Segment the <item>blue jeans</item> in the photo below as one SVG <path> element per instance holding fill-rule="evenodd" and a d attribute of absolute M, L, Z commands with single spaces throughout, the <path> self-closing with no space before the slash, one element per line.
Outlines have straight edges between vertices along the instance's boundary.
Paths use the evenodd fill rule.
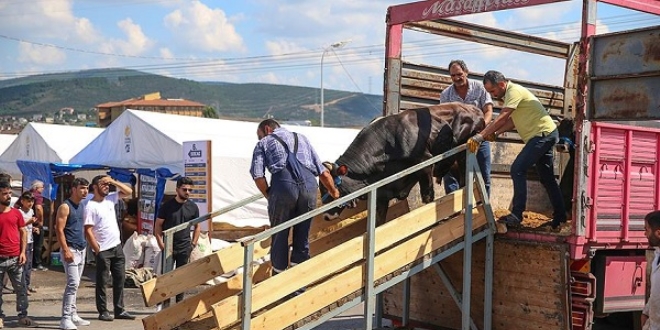
<path fill-rule="evenodd" d="M 77 308 L 76 304 L 78 287 L 80 283 L 84 268 L 86 255 L 86 249 L 77 249 L 70 247 L 70 249 L 73 255 L 73 261 L 70 263 L 66 261 L 62 254 L 62 261 L 66 277 L 66 284 L 63 296 L 62 309 L 62 318 L 66 318 L 71 319 L 77 315 Z"/>
<path fill-rule="evenodd" d="M 28 312 L 28 301 L 26 288 L 22 281 L 23 266 L 18 264 L 18 257 L 9 257 L 11 258 L 0 257 L 0 278 L 1 280 L 6 272 L 11 282 L 16 295 L 16 309 L 19 318 L 27 317 Z M 3 300 L 2 299 L 2 292 L 0 289 L 0 319 L 4 319 L 5 315 L 2 309 Z"/>
<path fill-rule="evenodd" d="M 514 188 L 512 214 L 521 219 L 523 212 L 526 208 L 527 192 L 527 180 L 526 176 L 527 172 L 531 166 L 535 165 L 542 185 L 543 185 L 550 199 L 554 212 L 553 214 L 555 222 L 562 222 L 566 220 L 565 208 L 562 195 L 558 184 L 554 176 L 553 147 L 559 140 L 558 131 L 556 130 L 544 136 L 531 138 L 525 145 L 520 153 L 516 158 L 511 167 L 510 172 Z"/>
<path fill-rule="evenodd" d="M 485 186 L 488 196 L 490 196 L 491 176 L 490 178 L 491 166 L 491 153 L 490 142 L 484 140 L 480 145 L 476 155 L 478 166 L 479 164 L 480 171 L 484 180 Z M 443 177 L 443 181 L 446 195 L 459 189 L 460 187 L 458 179 L 454 177 L 450 172 Z"/>

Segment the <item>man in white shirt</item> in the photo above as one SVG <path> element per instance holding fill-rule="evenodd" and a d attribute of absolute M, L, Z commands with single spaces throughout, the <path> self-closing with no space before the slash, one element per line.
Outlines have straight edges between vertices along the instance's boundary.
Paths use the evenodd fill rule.
<path fill-rule="evenodd" d="M 90 187 L 93 191 L 94 197 L 86 203 L 84 225 L 86 238 L 96 258 L 96 304 L 99 315 L 99 320 L 106 321 L 113 321 L 113 319 L 126 319 L 132 320 L 136 318 L 126 311 L 123 304 L 123 292 L 125 277 L 125 258 L 121 244 L 120 233 L 115 211 L 115 205 L 120 198 L 132 195 L 132 189 L 128 186 L 113 179 L 106 175 L 100 175 L 93 178 Z M 110 314 L 107 308 L 106 284 L 108 279 L 108 270 L 112 276 L 114 318 Z M 110 193 L 109 185 L 115 186 L 119 191 Z"/>
<path fill-rule="evenodd" d="M 653 260 L 652 266 L 651 277 L 650 275 L 651 286 L 649 299 L 642 313 L 641 322 L 645 329 L 652 330 L 660 330 L 660 251 L 660 211 L 655 211 L 646 215 L 645 220 L 645 234 L 649 242 L 649 246 L 655 248 L 655 256 Z"/>
<path fill-rule="evenodd" d="M 474 105 L 483 111 L 486 125 L 491 122 L 493 110 L 493 102 L 491 96 L 486 90 L 482 82 L 468 79 L 469 71 L 466 64 L 463 60 L 452 60 L 448 66 L 449 72 L 453 83 L 441 92 L 440 99 L 440 103 L 453 102 L 457 102 Z M 485 141 L 479 145 L 477 152 L 477 160 L 485 185 L 486 191 L 490 197 L 491 177 L 490 179 L 491 165 L 491 151 L 489 141 Z M 443 183 L 447 194 L 459 189 L 458 173 L 453 173 L 451 171 L 443 177 Z"/>

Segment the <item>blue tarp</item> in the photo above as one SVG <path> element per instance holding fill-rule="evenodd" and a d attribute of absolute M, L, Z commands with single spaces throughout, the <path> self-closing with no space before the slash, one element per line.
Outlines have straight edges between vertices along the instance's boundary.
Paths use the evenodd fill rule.
<path fill-rule="evenodd" d="M 156 200 L 156 207 L 160 205 L 164 195 L 166 180 L 179 175 L 174 174 L 165 168 L 159 168 L 155 170 L 147 169 L 140 169 L 134 170 L 119 168 L 113 168 L 105 166 L 92 164 L 84 164 L 86 165 L 77 164 L 49 163 L 32 161 L 18 160 L 16 162 L 23 175 L 23 186 L 28 187 L 35 179 L 44 182 L 45 188 L 45 196 L 53 201 L 56 197 L 58 187 L 53 178 L 77 171 L 86 170 L 108 170 L 107 174 L 116 180 L 135 186 L 137 178 L 133 174 L 141 174 L 151 176 L 157 178 Z"/>

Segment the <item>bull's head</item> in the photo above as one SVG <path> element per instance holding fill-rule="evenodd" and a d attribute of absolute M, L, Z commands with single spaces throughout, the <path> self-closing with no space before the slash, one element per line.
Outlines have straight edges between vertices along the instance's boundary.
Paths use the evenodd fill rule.
<path fill-rule="evenodd" d="M 345 165 L 337 165 L 336 163 L 324 162 L 323 165 L 327 168 L 331 175 L 333 179 L 335 185 L 340 192 L 341 195 L 348 193 L 342 186 L 342 177 L 348 173 L 348 167 Z M 350 207 L 354 207 L 356 204 L 356 202 L 351 202 L 333 208 L 325 212 L 323 218 L 328 221 L 338 218 L 340 214 L 345 208 Z M 328 192 L 324 185 L 319 185 L 321 195 L 322 203 L 325 204 L 332 202 L 334 199 Z"/>

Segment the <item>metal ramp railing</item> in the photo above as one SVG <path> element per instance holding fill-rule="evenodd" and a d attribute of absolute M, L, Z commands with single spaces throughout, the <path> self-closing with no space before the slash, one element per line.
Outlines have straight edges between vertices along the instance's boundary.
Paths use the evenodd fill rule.
<path fill-rule="evenodd" d="M 240 267 L 243 273 L 218 286 L 212 287 L 179 303 L 143 319 L 144 329 L 171 329 L 206 314 L 208 328 L 277 329 L 288 327 L 300 320 L 295 328 L 310 329 L 364 301 L 364 329 L 370 329 L 374 327 L 372 315 L 376 314 L 376 325 L 380 326 L 380 309 L 376 309 L 377 295 L 398 283 L 404 282 L 404 289 L 409 283 L 409 278 L 452 254 L 462 250 L 464 258 L 462 294 L 449 287 L 462 312 L 463 329 L 476 329 L 470 313 L 472 243 L 486 238 L 486 273 L 483 329 L 491 328 L 494 218 L 487 198 L 483 198 L 485 189 L 474 154 L 467 152 L 466 188 L 410 212 L 376 228 L 375 210 L 377 189 L 403 176 L 417 171 L 465 150 L 464 144 L 410 168 L 289 221 L 246 239 L 210 256 L 165 274 L 144 284 L 142 288 L 146 306 L 152 306 L 209 279 Z M 311 259 L 269 279 L 267 266 L 255 264 L 255 260 L 267 255 L 270 236 L 364 194 L 367 198 L 366 233 L 363 229 L 357 236 L 335 240 L 336 245 L 329 247 L 328 243 Z M 202 221 L 241 206 L 237 204 L 192 221 Z M 308 287 L 304 293 L 288 299 L 282 298 L 303 287 Z M 404 304 L 403 323 L 407 323 L 409 299 Z M 344 302 L 338 307 L 328 311 L 326 306 L 339 301 Z M 476 179 L 476 195 L 482 203 L 478 206 L 475 198 L 474 179 Z M 166 233 L 166 241 L 171 239 L 170 233 Z M 194 328 L 203 328 L 202 324 L 196 324 Z M 256 196 L 247 200 L 257 200 Z"/>

